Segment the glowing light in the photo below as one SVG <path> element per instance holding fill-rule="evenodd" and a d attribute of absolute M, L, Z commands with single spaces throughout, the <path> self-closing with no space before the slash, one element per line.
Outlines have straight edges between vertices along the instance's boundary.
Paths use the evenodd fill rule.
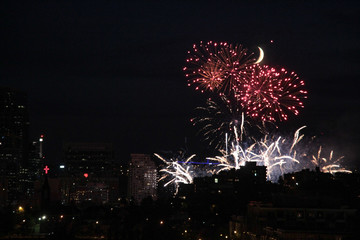
<path fill-rule="evenodd" d="M 199 45 L 194 44 L 192 50 L 188 51 L 189 56 L 186 60 L 187 66 L 183 68 L 185 75 L 189 80 L 189 86 L 194 85 L 196 90 L 205 90 L 216 91 L 220 94 L 232 92 L 237 88 L 237 83 L 242 76 L 247 74 L 244 71 L 246 66 L 253 65 L 255 61 L 253 54 L 248 52 L 242 45 L 235 45 L 224 42 L 217 43 L 217 42 L 210 41 L 206 43 L 200 42 Z"/>
<path fill-rule="evenodd" d="M 203 140 L 216 149 L 219 150 L 226 148 L 227 142 L 223 139 L 232 139 L 235 137 L 234 126 L 238 130 L 236 133 L 239 141 L 242 142 L 245 136 L 251 135 L 249 133 L 256 134 L 258 133 L 267 134 L 266 126 L 270 129 L 270 123 L 251 121 L 249 117 L 246 116 L 241 105 L 234 99 L 230 99 L 225 96 L 220 96 L 220 97 L 208 99 L 205 107 L 200 107 L 196 108 L 197 116 L 191 119 L 192 124 L 199 129 L 198 133 L 203 136 Z"/>
<path fill-rule="evenodd" d="M 311 162 L 323 172 L 333 174 L 339 172 L 347 173 L 351 173 L 353 172 L 343 167 L 341 167 L 340 162 L 344 157 L 344 156 L 334 159 L 333 157 L 334 153 L 333 150 L 331 150 L 328 158 L 321 156 L 322 151 L 322 147 L 320 145 L 318 152 L 317 151 L 317 156 L 313 155 L 312 156 L 312 160 Z"/>
<path fill-rule="evenodd" d="M 167 179 L 171 179 L 164 184 L 165 187 L 170 184 L 174 184 L 176 189 L 175 194 L 177 194 L 179 186 L 179 183 L 187 184 L 191 184 L 193 182 L 193 178 L 192 173 L 189 166 L 185 165 L 196 155 L 192 155 L 184 160 L 186 161 L 181 161 L 184 157 L 182 153 L 174 158 L 171 158 L 168 160 L 155 153 L 154 155 L 157 157 L 165 163 L 165 167 L 159 171 L 164 174 L 163 175 L 159 180 L 160 181 Z"/>
<path fill-rule="evenodd" d="M 51 170 L 47 167 L 49 166 L 45 166 L 45 168 L 43 169 L 45 172 L 45 174 L 48 174 L 48 171 Z"/>
<path fill-rule="evenodd" d="M 88 173 L 84 173 L 84 177 L 87 178 L 88 178 L 89 174 L 88 176 Z"/>
<path fill-rule="evenodd" d="M 305 83 L 293 72 L 289 72 L 284 69 L 279 70 L 265 66 L 256 65 L 255 67 L 249 67 L 253 70 L 251 78 L 244 79 L 244 83 L 243 88 L 239 90 L 237 96 L 244 106 L 246 114 L 254 118 L 259 118 L 263 121 L 284 121 L 288 119 L 288 113 L 290 112 L 295 115 L 299 115 L 299 110 L 304 107 L 302 100 L 307 98 L 307 92 L 304 88 Z"/>
<path fill-rule="evenodd" d="M 296 158 L 296 151 L 294 151 L 294 147 L 300 140 L 303 136 L 299 136 L 299 131 L 305 127 L 305 126 L 296 131 L 291 143 L 281 137 L 278 137 L 274 139 L 266 136 L 261 140 L 254 143 L 248 147 L 245 148 L 241 146 L 238 140 L 234 139 L 231 146 L 230 152 L 228 155 L 225 151 L 221 151 L 222 155 L 209 159 L 219 162 L 217 173 L 225 170 L 236 169 L 240 169 L 241 166 L 245 166 L 245 162 L 256 162 L 260 165 L 267 167 L 267 179 L 271 181 L 277 181 L 279 176 L 287 172 L 291 169 L 293 164 L 297 164 L 300 162 Z M 236 128 L 234 128 L 234 132 L 237 132 Z"/>
<path fill-rule="evenodd" d="M 264 54 L 263 50 L 259 47 L 259 56 L 257 60 L 240 45 L 234 45 L 223 42 L 218 43 L 211 41 L 197 45 L 195 43 L 186 60 L 187 66 L 183 68 L 185 75 L 188 80 L 188 86 L 194 86 L 195 90 L 215 92 L 215 96 L 207 100 L 206 107 L 196 109 L 201 113 L 191 120 L 192 124 L 201 128 L 199 132 L 210 145 L 220 152 L 218 156 L 206 158 L 217 163 L 212 165 L 213 169 L 208 171 L 209 175 L 232 169 L 239 169 L 249 162 L 255 162 L 259 166 L 267 166 L 267 179 L 271 181 L 277 181 L 279 176 L 307 166 L 310 161 L 322 171 L 332 173 L 341 172 L 352 173 L 340 165 L 341 157 L 334 160 L 332 150 L 328 158 L 322 157 L 320 148 L 316 157 L 304 159 L 307 155 L 307 150 L 299 148 L 299 143 L 305 135 L 299 133 L 305 126 L 295 131 L 293 137 L 270 135 L 270 127 L 278 128 L 274 123 L 288 120 L 291 115 L 299 115 L 300 111 L 304 106 L 303 102 L 307 97 L 307 92 L 304 81 L 299 78 L 296 73 L 282 68 L 275 68 L 258 64 L 263 60 Z M 182 162 L 177 156 L 169 159 L 154 154 L 165 163 L 165 167 L 159 171 L 164 174 L 159 181 L 166 180 L 165 186 L 174 184 L 178 193 L 179 183 L 188 184 L 192 183 L 195 173 L 188 163 L 194 155 Z M 218 178 L 213 181 L 218 184 Z M 257 177 L 256 171 L 253 176 Z"/>

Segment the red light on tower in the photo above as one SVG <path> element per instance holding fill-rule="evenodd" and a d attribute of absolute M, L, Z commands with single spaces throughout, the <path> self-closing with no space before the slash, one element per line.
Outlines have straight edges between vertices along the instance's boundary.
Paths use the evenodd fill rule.
<path fill-rule="evenodd" d="M 87 178 L 88 177 L 88 173 L 84 173 L 84 177 Z"/>

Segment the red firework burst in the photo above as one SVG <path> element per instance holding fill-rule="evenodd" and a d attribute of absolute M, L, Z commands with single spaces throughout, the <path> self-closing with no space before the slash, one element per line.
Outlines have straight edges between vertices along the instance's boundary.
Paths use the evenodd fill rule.
<path fill-rule="evenodd" d="M 242 45 L 234 45 L 223 42 L 217 43 L 211 41 L 205 44 L 201 42 L 199 45 L 194 44 L 192 50 L 188 52 L 189 56 L 186 60 L 188 66 L 183 68 L 185 75 L 188 79 L 188 85 L 195 85 L 197 90 L 201 89 L 201 91 L 207 90 L 218 91 L 220 95 L 238 91 L 237 90 L 238 82 L 246 72 L 245 71 L 246 67 L 254 64 L 255 60 Z"/>
<path fill-rule="evenodd" d="M 299 113 L 299 109 L 304 107 L 302 100 L 307 98 L 307 92 L 304 88 L 304 81 L 299 78 L 296 73 L 287 71 L 284 69 L 277 71 L 276 69 L 265 66 L 256 65 L 248 68 L 248 70 L 252 70 L 252 74 L 250 78 L 243 78 L 242 81 L 246 83 L 238 91 L 237 96 L 246 110 L 247 114 L 255 118 L 259 117 L 263 121 L 276 121 L 277 119 L 280 121 L 287 120 L 289 111 L 297 116 Z"/>
<path fill-rule="evenodd" d="M 192 73 L 194 77 L 192 78 L 191 83 L 188 84 L 188 86 L 192 85 L 192 84 L 196 85 L 196 90 L 200 89 L 203 93 L 204 89 L 208 90 L 213 91 L 220 88 L 223 83 L 224 77 L 225 77 L 225 73 L 219 64 L 218 63 L 209 61 L 209 62 L 205 63 L 197 68 L 197 70 Z M 187 73 L 186 76 L 188 77 L 191 75 Z M 186 68 L 183 69 L 186 70 Z"/>

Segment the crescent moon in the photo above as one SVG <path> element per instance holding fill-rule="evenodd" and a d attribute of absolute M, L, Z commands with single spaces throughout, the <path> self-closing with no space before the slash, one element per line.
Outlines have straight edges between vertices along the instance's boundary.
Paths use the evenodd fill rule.
<path fill-rule="evenodd" d="M 264 54 L 263 50 L 259 47 L 258 47 L 260 52 L 259 57 L 255 63 L 256 64 L 260 63 L 263 59 L 264 58 Z"/>

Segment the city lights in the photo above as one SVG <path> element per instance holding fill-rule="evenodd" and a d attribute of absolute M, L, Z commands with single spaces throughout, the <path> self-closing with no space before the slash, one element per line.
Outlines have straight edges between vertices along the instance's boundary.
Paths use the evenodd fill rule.
<path fill-rule="evenodd" d="M 360 97 L 358 85 L 360 69 L 358 54 L 360 44 L 359 23 L 360 4 L 355 1 L 248 1 L 75 1 L 59 1 L 21 2 L 4 0 L 1 9 L 2 55 L 0 93 L 0 239 L 112 239 L 201 240 L 360 239 Z"/>
<path fill-rule="evenodd" d="M 24 212 L 24 208 L 21 206 L 19 206 L 18 209 L 19 212 Z"/>

